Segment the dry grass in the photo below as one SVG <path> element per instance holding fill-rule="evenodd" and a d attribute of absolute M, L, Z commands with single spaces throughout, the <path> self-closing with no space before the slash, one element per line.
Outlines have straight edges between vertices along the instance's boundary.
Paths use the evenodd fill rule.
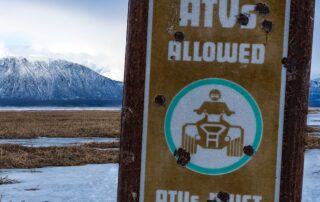
<path fill-rule="evenodd" d="M 307 132 L 309 135 L 312 134 L 320 134 L 320 126 L 308 126 L 307 128 Z"/>
<path fill-rule="evenodd" d="M 24 111 L 22 112 L 0 112 L 0 138 L 24 138 L 47 137 L 118 137 L 120 128 L 120 112 L 116 111 Z M 36 148 L 25 147 L 18 145 L 0 145 L 0 169 L 19 168 L 36 168 L 50 166 L 72 166 L 88 164 L 114 163 L 118 162 L 118 153 L 119 143 L 115 142 L 111 143 L 92 143 L 81 145 L 74 145 L 67 147 L 58 147 Z"/>
<path fill-rule="evenodd" d="M 114 137 L 119 135 L 120 125 L 120 112 L 116 111 L 25 111 L 21 112 L 0 112 L 0 138 L 24 138 L 47 137 Z"/>
<path fill-rule="evenodd" d="M 320 108 L 309 108 L 308 113 L 311 114 L 320 113 Z"/>
<path fill-rule="evenodd" d="M 320 126 L 308 126 L 307 128 L 307 132 L 305 138 L 305 149 L 320 149 Z M 310 108 L 309 110 L 311 110 Z"/>
<path fill-rule="evenodd" d="M 305 139 L 305 149 L 320 149 L 320 138 L 316 136 L 312 135 L 307 135 Z"/>
<path fill-rule="evenodd" d="M 49 137 L 115 137 L 119 135 L 120 127 L 120 112 L 112 111 L 30 111 L 26 112 L 0 112 L 0 138 L 22 138 Z M 48 166 L 71 166 L 88 164 L 113 163 L 118 162 L 118 151 L 119 143 L 91 143 L 89 144 L 66 147 L 30 148 L 17 145 L 0 145 L 0 169 L 9 168 L 36 168 Z M 320 149 L 320 127 L 316 126 L 309 126 L 307 132 L 305 143 L 307 149 Z M 309 113 L 319 113 L 320 109 L 309 109 Z"/>
<path fill-rule="evenodd" d="M 36 148 L 25 147 L 18 145 L 0 145 L 0 169 L 21 168 L 39 168 L 49 166 L 72 166 L 90 164 L 95 164 L 114 163 L 118 162 L 118 151 L 119 143 L 91 143 L 89 144 L 79 145 L 67 147 L 58 147 Z"/>

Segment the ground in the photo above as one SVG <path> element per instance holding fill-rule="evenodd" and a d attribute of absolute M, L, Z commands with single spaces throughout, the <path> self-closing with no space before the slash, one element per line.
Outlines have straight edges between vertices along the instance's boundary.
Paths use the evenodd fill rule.
<path fill-rule="evenodd" d="M 303 191 L 303 198 L 302 202 L 320 202 L 320 150 L 316 149 L 312 149 L 314 150 L 310 150 L 306 151 L 305 156 L 304 174 Z"/>
<path fill-rule="evenodd" d="M 106 164 L 104 165 L 91 165 L 71 167 L 50 167 L 32 170 L 15 169 L 13 170 L 2 170 L 0 175 L 5 175 L 17 180 L 21 182 L 20 183 L 9 185 L 4 185 L 0 186 L 0 202 L 19 202 L 23 201 L 28 202 L 103 202 L 116 202 L 118 166 L 117 164 Z"/>
<path fill-rule="evenodd" d="M 1 202 L 19 202 L 23 201 L 28 202 L 67 202 L 116 202 L 118 168 L 118 164 L 107 164 L 103 165 L 91 165 L 71 167 L 52 167 L 30 170 L 17 169 L 3 170 L 1 174 L 15 180 L 20 181 L 20 183 L 0 186 L 0 195 L 2 198 Z M 302 202 L 320 202 L 320 150 L 314 149 L 306 151 L 305 158 L 305 167 L 303 189 L 303 198 Z"/>
<path fill-rule="evenodd" d="M 28 110 L 26 111 L 0 111 L 0 169 L 9 168 L 38 168 L 48 166 L 69 166 L 91 164 L 97 164 L 114 163 L 118 162 L 118 150 L 119 144 L 118 140 L 120 128 L 120 111 L 110 110 L 87 110 L 61 111 L 57 110 L 43 111 L 35 110 L 37 111 Z"/>
<path fill-rule="evenodd" d="M 75 111 L 63 112 L 59 111 L 43 112 L 39 111 L 27 112 L 0 112 L 0 138 L 27 138 L 23 140 L 7 139 L 0 140 L 0 184 L 2 176 L 17 183 L 0 186 L 0 202 L 66 202 L 116 202 L 118 167 L 118 149 L 119 145 L 118 139 L 120 124 L 120 112 L 110 111 L 93 112 L 89 111 Z M 309 137 L 306 138 L 305 166 L 302 202 L 320 202 L 320 147 L 319 132 L 320 118 L 320 109 L 311 109 L 308 124 L 312 125 L 308 130 Z M 108 137 L 113 137 L 113 139 L 102 139 Z M 30 169 L 16 169 L 18 168 L 32 168 Z M 28 138 L 41 137 L 37 139 Z M 92 137 L 88 139 L 82 137 Z"/>
<path fill-rule="evenodd" d="M 95 110 L 75 111 L 62 111 L 58 110 L 42 111 L 22 111 L 16 110 L 14 111 L 0 111 L 0 185 L 0 202 L 42 202 L 46 201 L 57 202 L 61 201 L 88 202 L 92 201 L 96 202 L 103 201 L 108 202 L 115 201 L 117 181 L 118 165 L 113 163 L 118 162 L 118 157 L 120 121 L 120 111 L 108 110 L 99 111 Z M 19 169 L 21 168 L 31 168 L 29 169 Z"/>
<path fill-rule="evenodd" d="M 25 138 L 48 137 L 116 137 L 119 135 L 120 127 L 120 111 L 99 110 L 93 111 L 86 110 L 84 111 L 64 111 L 53 110 L 49 111 L 0 111 L 0 138 Z"/>

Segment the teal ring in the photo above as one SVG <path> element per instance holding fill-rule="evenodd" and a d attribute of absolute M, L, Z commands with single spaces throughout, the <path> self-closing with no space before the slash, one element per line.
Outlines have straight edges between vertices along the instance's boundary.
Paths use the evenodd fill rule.
<path fill-rule="evenodd" d="M 176 107 L 181 99 L 189 92 L 194 89 L 203 86 L 212 84 L 217 85 L 226 86 L 240 93 L 247 101 L 250 105 L 254 113 L 256 121 L 256 132 L 253 144 L 251 145 L 256 152 L 260 145 L 262 139 L 263 127 L 263 121 L 261 112 L 259 107 L 255 100 L 248 91 L 239 85 L 231 81 L 223 79 L 213 78 L 208 78 L 210 79 L 205 79 L 194 82 L 182 89 L 173 99 L 168 108 L 165 118 L 164 127 L 166 140 L 171 153 L 174 154 L 177 148 L 173 140 L 171 130 L 171 126 L 172 116 Z M 227 167 L 212 169 L 214 168 L 207 168 L 199 166 L 190 162 L 185 167 L 197 173 L 208 175 L 221 175 L 230 173 L 239 169 L 247 163 L 253 157 L 245 155 L 243 157 L 233 164 Z"/>

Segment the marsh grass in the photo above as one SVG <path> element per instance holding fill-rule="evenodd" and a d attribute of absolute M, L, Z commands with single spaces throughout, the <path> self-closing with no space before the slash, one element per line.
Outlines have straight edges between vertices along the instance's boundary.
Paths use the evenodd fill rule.
<path fill-rule="evenodd" d="M 116 111 L 26 111 L 24 112 L 0 112 L 0 138 L 25 138 L 48 137 L 118 137 L 120 129 L 120 112 Z M 66 147 L 57 147 L 35 148 L 25 147 L 18 145 L 0 145 L 0 169 L 13 168 L 37 168 L 49 166 L 72 166 L 88 164 L 117 163 L 119 152 L 119 142 L 111 143 L 92 143 L 81 145 L 74 145 Z M 305 149 L 320 149 L 320 127 L 316 126 L 308 126 L 307 133 L 305 140 Z M 320 109 L 309 109 L 309 113 L 319 113 Z"/>
<path fill-rule="evenodd" d="M 21 112 L 0 112 L 0 138 L 21 138 L 19 139 L 42 137 L 116 137 L 119 135 L 120 127 L 120 111 L 23 111 Z"/>
<path fill-rule="evenodd" d="M 306 135 L 305 140 L 305 149 L 320 149 L 320 140 L 319 136 L 313 135 Z"/>
<path fill-rule="evenodd" d="M 118 159 L 119 152 L 117 148 L 119 147 L 119 143 L 112 142 L 114 143 L 92 143 L 81 145 L 77 145 L 66 147 L 43 147 L 38 148 L 26 147 L 18 145 L 0 145 L 0 169 L 25 168 L 38 168 L 50 166 L 73 166 L 89 164 L 94 164 L 117 163 Z"/>
<path fill-rule="evenodd" d="M 313 107 L 309 108 L 308 112 L 309 114 L 313 114 L 320 113 L 320 108 L 311 108 Z"/>
<path fill-rule="evenodd" d="M 62 138 L 83 137 L 118 137 L 120 129 L 120 111 L 23 111 L 21 112 L 0 112 L 0 138 L 21 138 L 25 139 L 41 137 L 58 137 Z M 111 142 L 109 143 L 102 143 L 76 144 L 64 147 L 26 147 L 19 145 L 5 144 L 0 146 L 0 169 L 21 168 L 39 168 L 49 166 L 72 166 L 89 164 L 118 163 L 118 154 L 119 142 Z"/>

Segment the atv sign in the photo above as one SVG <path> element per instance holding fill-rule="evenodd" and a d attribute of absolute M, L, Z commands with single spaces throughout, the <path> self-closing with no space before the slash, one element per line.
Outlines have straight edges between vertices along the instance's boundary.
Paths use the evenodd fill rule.
<path fill-rule="evenodd" d="M 266 0 L 262 3 L 256 1 L 242 0 L 149 0 L 149 15 L 144 104 L 142 150 L 139 201 L 144 202 L 188 202 L 223 201 L 227 198 L 232 202 L 256 201 L 270 202 L 279 200 L 283 123 L 286 70 L 281 62 L 287 54 L 290 0 L 273 1 Z M 124 168 L 130 168 L 130 160 L 135 159 L 129 152 L 124 154 Z M 134 116 L 128 107 L 128 116 Z"/>
<path fill-rule="evenodd" d="M 250 145 L 254 151 L 257 151 L 262 138 L 263 124 L 261 112 L 254 98 L 243 88 L 239 85 L 230 81 L 221 79 L 205 79 L 193 83 L 187 86 L 183 89 L 175 96 L 170 105 L 167 112 L 164 126 L 167 143 L 172 154 L 182 149 L 191 154 L 190 162 L 185 166 L 189 169 L 196 172 L 209 175 L 219 175 L 229 173 L 240 168 L 248 162 L 251 157 L 243 153 L 243 147 Z"/>

